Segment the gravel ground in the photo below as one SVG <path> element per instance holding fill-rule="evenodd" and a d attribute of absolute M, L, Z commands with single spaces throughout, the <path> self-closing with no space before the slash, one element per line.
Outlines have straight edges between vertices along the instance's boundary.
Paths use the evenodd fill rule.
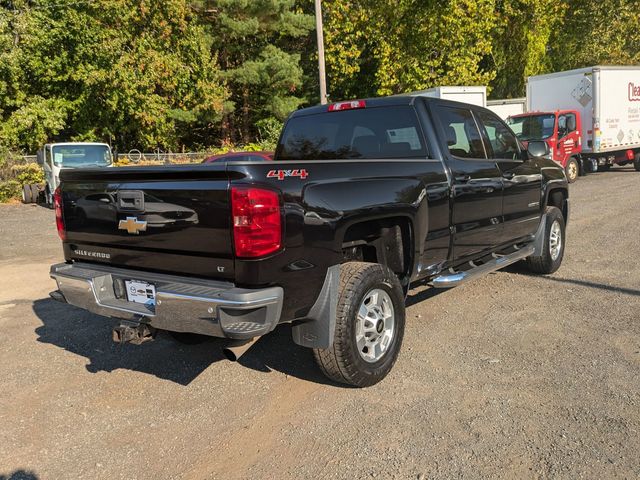
<path fill-rule="evenodd" d="M 378 386 L 361 390 L 330 384 L 317 372 L 310 352 L 293 344 L 286 325 L 260 341 L 238 364 L 223 360 L 218 339 L 188 348 L 163 337 L 139 347 L 113 345 L 109 335 L 114 322 L 47 299 L 55 284 L 48 278 L 48 266 L 62 258 L 52 211 L 32 206 L 0 206 L 0 480 L 173 478 L 196 479 L 378 478 L 391 479 L 442 478 L 640 478 L 640 245 L 640 174 L 626 168 L 584 177 L 571 187 L 572 209 L 564 266 L 550 277 L 531 276 L 517 265 L 468 285 L 438 294 L 424 287 L 410 292 L 407 329 L 402 353 L 391 375 Z"/>

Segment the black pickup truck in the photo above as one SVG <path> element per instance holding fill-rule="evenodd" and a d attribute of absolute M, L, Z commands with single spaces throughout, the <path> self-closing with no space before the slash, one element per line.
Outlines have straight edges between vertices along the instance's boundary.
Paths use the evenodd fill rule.
<path fill-rule="evenodd" d="M 228 356 L 236 356 L 281 323 L 291 322 L 294 342 L 313 349 L 319 367 L 333 380 L 359 386 L 373 385 L 383 379 L 395 363 L 404 336 L 406 295 L 412 284 L 427 282 L 435 288 L 450 288 L 523 259 L 534 273 L 551 274 L 561 265 L 565 244 L 565 227 L 569 213 L 568 185 L 563 169 L 549 159 L 545 142 L 530 142 L 526 151 L 508 127 L 490 111 L 470 105 L 419 96 L 398 96 L 336 103 L 299 110 L 290 116 L 282 133 L 273 161 L 212 163 L 203 165 L 64 170 L 55 199 L 57 226 L 63 242 L 65 262 L 50 268 L 58 287 L 52 298 L 122 321 L 114 330 L 114 340 L 141 343 L 163 329 L 184 340 L 195 334 L 229 338 Z"/>

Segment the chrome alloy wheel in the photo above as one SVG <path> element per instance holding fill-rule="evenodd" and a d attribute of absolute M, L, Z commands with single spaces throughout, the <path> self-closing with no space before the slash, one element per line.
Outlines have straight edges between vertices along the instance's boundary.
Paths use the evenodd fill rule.
<path fill-rule="evenodd" d="M 392 342 L 395 332 L 395 320 L 393 304 L 389 294 L 385 291 L 381 289 L 373 289 L 366 294 L 361 303 L 357 314 L 356 331 L 356 344 L 361 357 L 367 362 L 373 363 L 379 360 L 384 356 Z"/>
<path fill-rule="evenodd" d="M 555 220 L 551 226 L 550 231 L 549 242 L 549 246 L 551 258 L 554 262 L 559 256 L 562 248 L 562 233 L 560 224 L 558 220 Z"/>
<path fill-rule="evenodd" d="M 573 179 L 577 178 L 578 174 L 578 168 L 577 163 L 573 161 L 569 163 L 568 168 L 568 175 L 569 179 L 573 180 Z"/>

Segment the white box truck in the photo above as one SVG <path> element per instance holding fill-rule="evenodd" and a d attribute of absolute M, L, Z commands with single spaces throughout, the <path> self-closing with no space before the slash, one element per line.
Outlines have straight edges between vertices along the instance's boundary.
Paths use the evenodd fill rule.
<path fill-rule="evenodd" d="M 486 106 L 486 86 L 440 86 L 425 90 L 417 91 L 408 93 L 404 95 L 431 97 L 461 102 L 484 107 Z"/>
<path fill-rule="evenodd" d="M 624 165 L 633 163 L 636 170 L 640 172 L 640 66 L 596 66 L 568 71 L 529 77 L 527 84 L 527 113 L 511 117 L 508 123 L 522 141 L 545 139 L 553 153 L 552 158 L 565 167 L 569 181 L 575 181 L 580 172 L 598 170 L 608 170 L 613 164 Z"/>
<path fill-rule="evenodd" d="M 488 100 L 486 107 L 487 108 L 492 111 L 505 121 L 512 116 L 521 114 L 527 112 L 527 99 L 523 97 L 520 98 L 492 100 Z"/>

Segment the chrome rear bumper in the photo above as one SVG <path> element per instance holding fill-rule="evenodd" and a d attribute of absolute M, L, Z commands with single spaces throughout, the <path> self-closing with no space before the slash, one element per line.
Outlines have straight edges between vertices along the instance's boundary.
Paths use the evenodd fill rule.
<path fill-rule="evenodd" d="M 95 314 L 148 324 L 158 329 L 182 332 L 189 332 L 236 339 L 247 339 L 266 334 L 275 328 L 280 319 L 283 300 L 283 291 L 281 287 L 272 287 L 261 289 L 244 289 L 227 282 L 204 280 L 160 274 L 82 263 L 63 263 L 51 266 L 50 276 L 58 283 L 58 292 L 53 292 L 52 298 L 87 310 Z M 114 285 L 125 280 L 136 280 L 153 284 L 156 290 L 155 305 L 146 305 L 128 301 Z"/>

